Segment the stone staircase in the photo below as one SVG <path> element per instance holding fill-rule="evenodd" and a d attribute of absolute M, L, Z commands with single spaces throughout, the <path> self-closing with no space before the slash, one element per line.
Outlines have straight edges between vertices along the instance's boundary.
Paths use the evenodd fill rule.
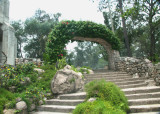
<path fill-rule="evenodd" d="M 120 87 L 125 94 L 128 99 L 130 111 L 131 114 L 160 114 L 160 87 L 154 87 L 156 86 L 148 87 L 147 86 L 147 85 L 144 80 L 146 79 L 144 78 L 133 78 L 129 75 L 124 72 L 118 72 L 110 71 L 106 72 L 102 71 L 94 74 L 91 74 L 85 75 L 85 79 L 86 83 L 87 83 L 93 80 L 99 80 L 104 79 L 107 81 L 113 82 L 114 83 Z M 38 108 L 38 112 L 31 113 L 34 114 L 62 114 L 71 113 L 74 108 L 75 110 L 76 105 L 84 101 L 86 94 L 85 92 L 79 92 L 81 93 L 77 93 L 60 95 L 58 99 L 55 99 L 47 100 L 45 105 L 39 106 Z"/>

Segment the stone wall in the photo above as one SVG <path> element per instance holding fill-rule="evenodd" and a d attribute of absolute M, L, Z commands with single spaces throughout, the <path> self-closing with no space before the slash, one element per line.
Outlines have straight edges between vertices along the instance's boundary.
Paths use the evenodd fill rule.
<path fill-rule="evenodd" d="M 15 63 L 17 64 L 15 65 L 27 63 L 32 63 L 38 66 L 41 66 L 43 64 L 43 60 L 42 62 L 39 58 L 16 58 Z"/>
<path fill-rule="evenodd" d="M 143 77 L 145 78 L 145 81 L 147 81 L 151 79 L 151 80 L 155 80 L 152 82 L 156 83 L 154 85 L 158 85 L 156 86 L 160 85 L 160 63 L 154 65 L 150 60 L 146 59 L 138 59 L 131 57 L 119 57 L 116 62 L 116 70 L 121 71 L 127 72 L 129 74 L 134 78 L 138 78 Z M 154 84 L 150 84 L 152 85 Z"/>
<path fill-rule="evenodd" d="M 155 65 L 154 72 L 154 81 L 155 81 L 157 86 L 159 86 L 160 84 L 160 63 L 159 63 Z"/>
<path fill-rule="evenodd" d="M 131 57 L 119 57 L 121 58 L 117 59 L 116 64 L 116 70 L 123 71 L 124 71 L 133 76 L 134 77 L 144 77 L 148 78 L 153 77 L 154 73 L 153 74 L 154 69 L 154 65 L 152 64 L 150 60 L 146 59 L 138 59 Z"/>

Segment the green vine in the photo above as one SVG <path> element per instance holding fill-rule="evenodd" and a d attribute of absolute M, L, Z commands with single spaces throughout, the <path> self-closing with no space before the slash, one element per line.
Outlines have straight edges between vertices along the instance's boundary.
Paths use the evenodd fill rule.
<path fill-rule="evenodd" d="M 88 21 L 62 21 L 50 32 L 49 37 L 49 38 L 46 45 L 46 52 L 44 55 L 44 59 L 46 62 L 55 63 L 57 60 L 62 58 L 61 53 L 64 57 L 66 55 L 65 44 L 66 44 L 76 36 L 78 37 L 95 38 L 101 38 L 103 39 L 112 45 L 112 49 L 117 50 L 121 49 L 120 48 L 120 42 L 118 38 L 108 29 L 103 25 Z"/>

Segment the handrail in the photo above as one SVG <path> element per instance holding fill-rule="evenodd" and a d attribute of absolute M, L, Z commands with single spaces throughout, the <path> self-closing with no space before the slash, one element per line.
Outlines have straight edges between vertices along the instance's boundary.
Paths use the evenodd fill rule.
<path fill-rule="evenodd" d="M 6 64 L 7 60 L 7 58 L 6 54 L 2 51 L 0 49 L 0 53 L 2 53 L 2 58 L 0 58 L 1 60 L 5 60 L 3 64 Z M 1 59 L 4 57 L 5 57 L 5 59 Z"/>

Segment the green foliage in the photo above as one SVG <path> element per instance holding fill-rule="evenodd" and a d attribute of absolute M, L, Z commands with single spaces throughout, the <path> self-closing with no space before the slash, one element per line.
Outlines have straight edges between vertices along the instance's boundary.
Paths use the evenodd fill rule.
<path fill-rule="evenodd" d="M 3 111 L 4 106 L 4 104 L 6 108 L 12 108 L 14 107 L 16 102 L 15 99 L 15 98 L 19 97 L 24 101 L 26 102 L 28 108 L 28 112 L 30 110 L 30 106 L 34 103 L 34 104 L 39 105 L 39 101 L 41 100 L 43 101 L 45 96 L 51 98 L 51 96 L 47 96 L 46 92 L 47 93 L 51 92 L 50 89 L 50 84 L 57 70 L 56 71 L 55 65 L 51 65 L 49 64 L 39 67 L 46 71 L 43 73 L 38 75 L 38 72 L 34 71 L 33 72 L 34 65 L 32 64 L 21 64 L 23 65 L 19 65 L 16 67 L 8 66 L 4 65 L 3 68 L 2 70 L 1 68 L 1 74 L 4 74 L 0 76 L 0 80 L 2 81 L 2 85 L 0 86 L 4 88 L 3 89 L 0 88 L 0 113 Z M 16 90 L 14 94 L 14 98 L 12 101 L 10 97 L 12 97 L 12 93 L 6 93 L 7 90 L 5 91 L 1 91 L 5 88 L 8 89 L 12 86 L 16 86 Z M 24 85 L 20 83 L 26 81 L 26 77 L 29 77 L 31 81 L 31 82 L 24 86 Z M 2 102 L 3 105 L 1 105 Z M 37 78 L 40 77 L 42 78 Z M 2 97 L 3 96 L 5 97 Z"/>
<path fill-rule="evenodd" d="M 118 108 L 124 111 L 127 111 L 128 109 L 128 103 L 126 98 L 124 94 L 120 89 L 120 88 L 115 85 L 116 84 L 109 82 L 104 81 L 106 80 L 96 81 L 96 80 L 89 83 L 85 86 L 85 90 L 87 93 L 87 99 L 88 99 L 92 97 L 97 97 L 106 101 L 109 101 L 113 106 L 120 107 Z"/>
<path fill-rule="evenodd" d="M 30 87 L 26 89 L 26 97 L 32 99 L 32 103 L 36 104 L 34 105 L 39 105 L 39 101 L 44 99 L 44 92 L 43 88 L 32 86 L 30 86 Z"/>
<path fill-rule="evenodd" d="M 25 53 L 26 51 L 26 56 L 32 58 L 42 58 L 45 50 L 45 44 L 47 40 L 48 35 L 52 28 L 59 22 L 59 17 L 62 15 L 59 13 L 53 14 L 49 14 L 42 10 L 38 9 L 33 16 L 25 20 L 25 22 L 19 21 L 14 21 L 10 24 L 14 27 L 15 31 L 15 35 L 17 39 L 18 43 L 18 47 L 17 51 L 18 53 L 18 57 L 22 57 L 22 47 L 23 43 L 27 43 L 26 44 L 24 47 Z"/>
<path fill-rule="evenodd" d="M 93 102 L 86 102 L 79 104 L 73 112 L 73 114 L 126 114 L 125 112 L 121 110 L 116 107 L 112 106 L 110 102 L 101 100 L 97 100 Z"/>
<path fill-rule="evenodd" d="M 0 114 L 3 114 L 3 110 L 5 108 L 3 107 L 12 108 L 15 106 L 16 102 L 15 103 L 15 98 L 14 94 L 8 91 L 3 88 L 0 88 Z"/>
<path fill-rule="evenodd" d="M 74 72 L 79 72 L 77 68 L 73 65 L 71 65 L 71 70 L 76 71 Z"/>
<path fill-rule="evenodd" d="M 1 82 L 2 80 L 1 87 L 8 89 L 10 88 L 8 87 L 15 86 L 17 88 L 16 91 L 19 92 L 26 88 L 26 86 L 27 85 L 23 86 L 24 85 L 22 84 L 27 82 L 27 78 L 25 77 L 29 77 L 31 80 L 31 81 L 35 82 L 38 76 L 36 72 L 33 71 L 34 65 L 30 63 L 28 64 L 22 64 L 18 65 L 15 67 L 9 66 L 11 65 L 7 66 L 6 65 L 2 66 L 2 68 L 0 72 L 1 73 L 0 78 Z"/>
<path fill-rule="evenodd" d="M 67 64 L 66 59 L 67 58 L 63 57 L 60 59 L 59 58 L 56 64 L 56 67 L 59 71 L 59 69 L 63 69 Z M 63 55 L 62 53 L 61 56 L 63 56 Z"/>
<path fill-rule="evenodd" d="M 53 78 L 57 71 L 54 64 L 51 65 L 49 64 L 43 66 L 39 68 L 41 68 L 46 71 L 44 73 L 39 76 L 42 77 L 41 79 L 37 81 L 36 86 L 41 87 L 39 88 L 43 88 L 43 90 L 45 90 L 47 92 L 51 92 L 50 89 L 50 85 Z"/>
<path fill-rule="evenodd" d="M 109 30 L 103 25 L 94 23 L 95 22 L 85 21 L 63 21 L 56 25 L 52 31 L 49 35 L 49 37 L 48 41 L 46 45 L 46 51 L 45 56 L 48 58 L 44 60 L 53 63 L 55 63 L 60 57 L 61 56 L 57 56 L 61 54 L 65 55 L 65 49 L 64 51 L 65 44 L 69 42 L 70 39 L 71 41 L 74 36 L 84 37 L 95 38 L 101 38 L 105 40 L 109 43 L 111 44 L 113 49 L 118 50 L 120 47 L 120 43 L 117 37 Z"/>
<path fill-rule="evenodd" d="M 33 70 L 35 66 L 33 63 L 29 63 L 25 64 L 20 64 L 16 66 L 15 71 L 19 74 L 23 73 L 27 74 L 28 73 L 33 72 Z"/>

